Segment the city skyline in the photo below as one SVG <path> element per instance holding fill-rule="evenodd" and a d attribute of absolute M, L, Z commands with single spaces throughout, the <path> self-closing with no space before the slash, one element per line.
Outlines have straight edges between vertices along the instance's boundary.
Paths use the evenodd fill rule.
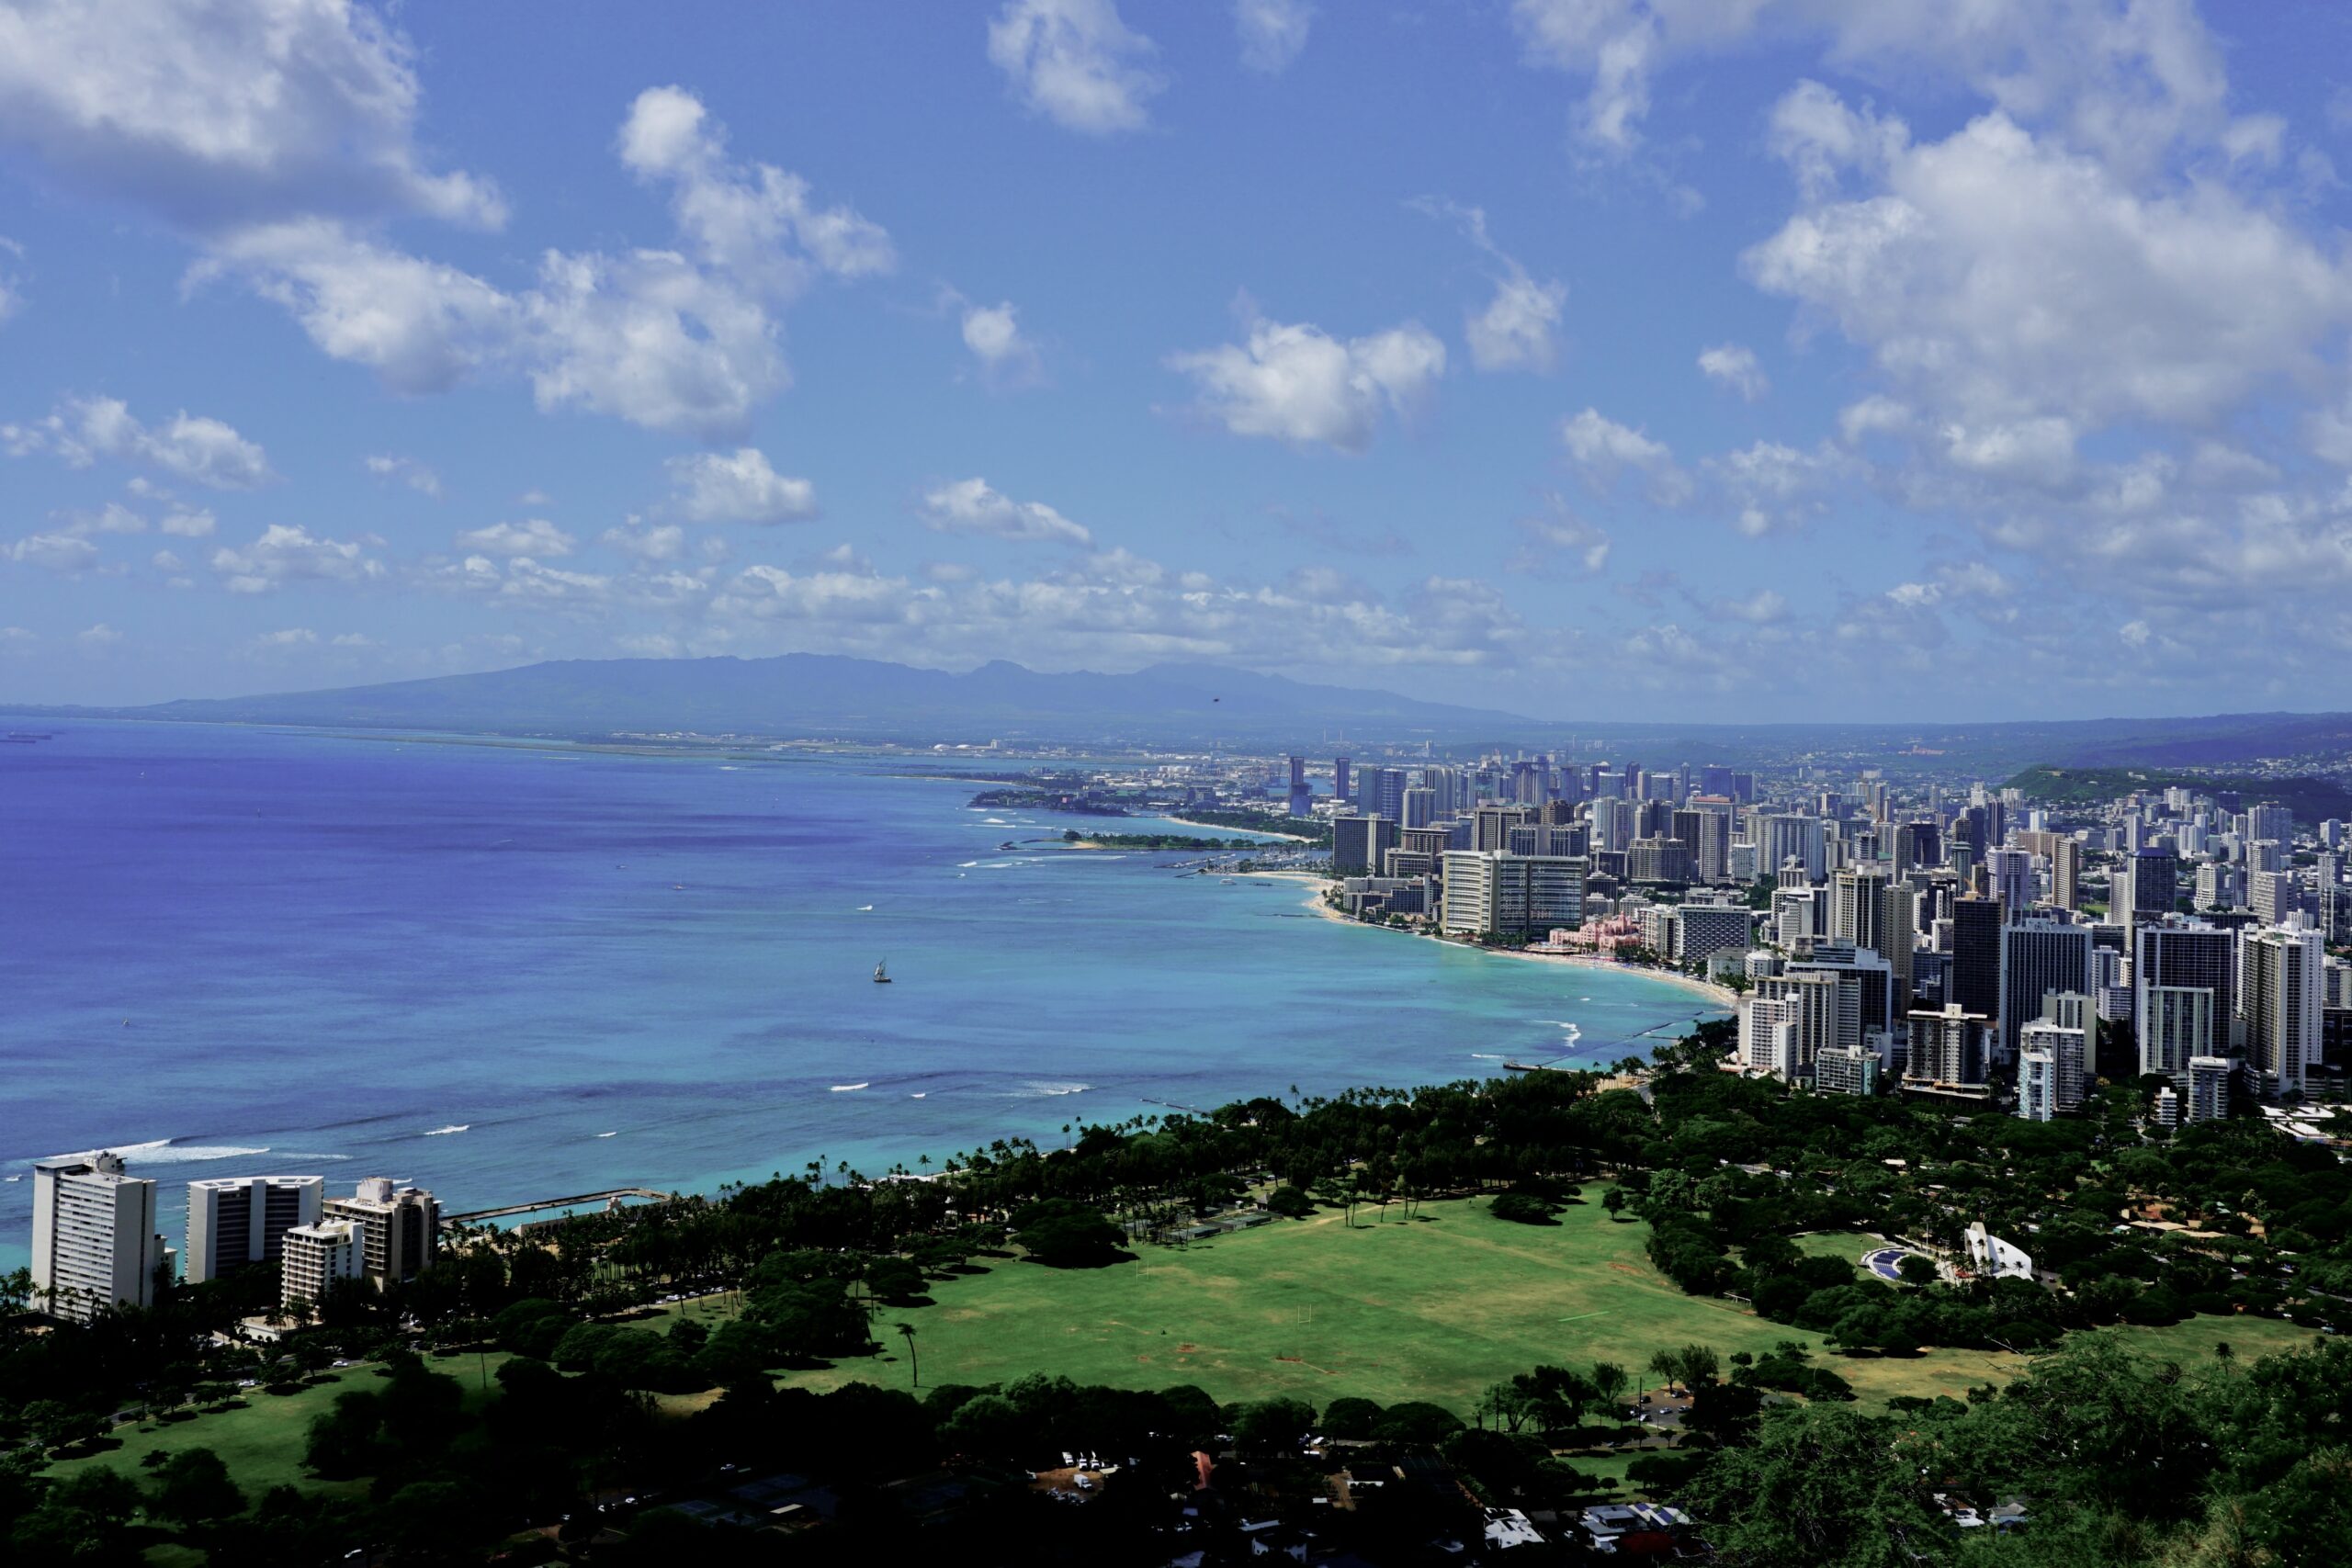
<path fill-rule="evenodd" d="M 1543 716 L 1901 719 L 1942 705 L 1950 670 L 1994 671 L 1967 706 L 1988 718 L 2322 709 L 2352 634 L 2346 392 L 2342 95 L 2302 63 L 2342 41 L 2339 20 L 2305 14 L 2234 34 L 2188 5 L 1992 5 L 1936 20 L 1860 5 L 1510 4 L 1457 16 L 1251 0 L 1234 6 L 1013 0 L 917 27 L 839 5 L 750 13 L 684 38 L 595 6 L 548 37 L 500 19 L 287 0 L 118 22 L 48 4 L 0 6 L 0 701 L 124 703 L 341 685 L 574 658 L 816 650 L 963 670 L 1001 656 L 1048 671 L 1204 661 Z"/>

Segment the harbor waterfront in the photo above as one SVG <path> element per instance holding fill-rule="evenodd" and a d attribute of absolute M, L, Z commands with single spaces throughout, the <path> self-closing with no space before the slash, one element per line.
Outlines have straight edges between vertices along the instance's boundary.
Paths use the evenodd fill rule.
<path fill-rule="evenodd" d="M 427 1186 L 454 1212 L 621 1186 L 697 1191 L 783 1170 L 922 1168 L 1001 1137 L 1059 1141 L 1064 1125 L 1210 1107 L 1235 1098 L 1498 1075 L 1505 1059 L 1608 1064 L 1723 1010 L 1702 996 L 1633 971 L 1515 959 L 1317 919 L 1293 879 L 1187 875 L 1198 855 L 1067 849 L 1060 835 L 1102 818 L 968 807 L 969 782 L 920 776 L 907 754 L 666 754 L 250 728 L 53 720 L 54 739 L 0 757 L 10 842 L 0 968 L 10 1081 L 0 1119 L 0 1268 L 25 1261 L 35 1157 L 107 1146 L 160 1185 L 157 1226 L 178 1246 L 187 1179 L 262 1171 L 324 1173 L 332 1189 L 376 1174 Z"/>

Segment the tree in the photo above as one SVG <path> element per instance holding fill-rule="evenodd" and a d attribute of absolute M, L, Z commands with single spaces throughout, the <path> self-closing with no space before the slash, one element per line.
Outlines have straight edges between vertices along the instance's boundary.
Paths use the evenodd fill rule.
<path fill-rule="evenodd" d="M 1630 1380 L 1629 1375 L 1623 1367 L 1613 1362 L 1598 1361 L 1593 1366 L 1589 1379 L 1600 1403 L 1612 1405 L 1619 1402 L 1626 1390 Z"/>
<path fill-rule="evenodd" d="M 1013 1211 L 1009 1224 L 1031 1258 L 1052 1268 L 1091 1267 L 1119 1260 L 1124 1237 L 1116 1226 L 1093 1206 L 1075 1200 L 1056 1198 L 1035 1201 Z"/>
<path fill-rule="evenodd" d="M 916 1345 L 917 1330 L 913 1325 L 902 1321 L 896 1324 L 896 1332 L 902 1337 L 910 1359 L 912 1386 L 920 1387 L 920 1369 Z"/>
<path fill-rule="evenodd" d="M 1267 1455 L 1289 1452 L 1314 1427 L 1316 1414 L 1311 1404 L 1295 1398 L 1281 1396 L 1243 1405 L 1233 1419 L 1232 1431 L 1238 1447 L 1246 1451 Z"/>
<path fill-rule="evenodd" d="M 1602 1197 L 1602 1206 L 1613 1221 L 1620 1218 L 1629 1201 L 1625 1192 L 1621 1187 L 1612 1185 Z"/>
<path fill-rule="evenodd" d="M 1722 1560 L 1757 1568 L 1809 1568 L 1834 1563 L 1845 1568 L 1894 1568 L 1921 1561 L 1905 1541 L 1941 1542 L 1943 1527 L 1920 1495 L 1928 1483 L 1896 1450 L 1894 1423 L 1840 1405 L 1776 1407 L 1762 1414 L 1754 1442 L 1716 1450 L 1681 1491 L 1680 1501 L 1709 1523 L 1709 1540 Z"/>
<path fill-rule="evenodd" d="M 170 1456 L 156 1471 L 150 1506 L 153 1513 L 187 1528 L 195 1528 L 244 1512 L 247 1498 L 234 1484 L 226 1465 L 210 1448 L 195 1447 Z"/>
<path fill-rule="evenodd" d="M 1905 1282 L 1916 1288 L 1923 1288 L 1935 1282 L 1939 1276 L 1939 1271 L 1933 1260 L 1918 1253 L 1906 1253 L 1897 1265 L 1897 1271 Z"/>

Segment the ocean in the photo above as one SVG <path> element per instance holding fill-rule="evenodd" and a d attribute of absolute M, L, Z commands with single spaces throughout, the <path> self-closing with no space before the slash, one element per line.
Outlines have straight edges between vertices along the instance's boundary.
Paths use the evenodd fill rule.
<path fill-rule="evenodd" d="M 1638 975 L 1495 956 L 1318 919 L 1300 881 L 1181 874 L 1178 855 L 1064 851 L 1041 844 L 1069 827 L 1146 831 L 1151 823 L 969 808 L 974 784 L 910 773 L 945 766 L 900 755 L 646 756 L 442 739 L 190 726 L 42 720 L 55 739 L 0 751 L 0 1269 L 28 1258 L 33 1158 L 107 1146 L 159 1182 L 159 1229 L 180 1246 L 188 1179 L 249 1173 L 324 1174 L 331 1192 L 374 1174 L 430 1187 L 452 1213 L 625 1186 L 686 1191 L 842 1163 L 873 1174 L 1026 1134 L 1051 1147 L 1068 1127 L 1273 1095 L 1493 1076 L 1505 1056 L 1611 1062 L 1717 1010 L 1694 993 Z"/>

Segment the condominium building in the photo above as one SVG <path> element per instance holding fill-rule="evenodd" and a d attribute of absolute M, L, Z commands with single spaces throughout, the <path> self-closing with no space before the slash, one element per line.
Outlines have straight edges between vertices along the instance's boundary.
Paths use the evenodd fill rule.
<path fill-rule="evenodd" d="M 1837 1044 L 1825 1047 L 1814 1059 L 1814 1084 L 1818 1091 L 1867 1097 L 1876 1093 L 1881 1063 L 1879 1054 L 1865 1044 Z"/>
<path fill-rule="evenodd" d="M 2230 1105 L 2229 1086 L 2236 1066 L 2234 1059 L 2223 1057 L 2197 1057 L 2189 1061 L 2186 1100 L 2186 1120 L 2192 1123 L 2227 1116 Z"/>
<path fill-rule="evenodd" d="M 413 1187 L 397 1187 L 387 1178 L 371 1178 L 359 1182 L 355 1197 L 324 1199 L 322 1206 L 326 1221 L 351 1220 L 363 1227 L 361 1272 L 381 1287 L 407 1280 L 434 1264 L 436 1250 L 439 1208 L 431 1192 Z"/>
<path fill-rule="evenodd" d="M 283 1305 L 322 1299 L 334 1280 L 361 1279 L 367 1275 L 368 1225 L 360 1220 L 343 1218 L 291 1227 L 284 1235 L 280 1301 Z"/>
<path fill-rule="evenodd" d="M 1333 818 L 1332 872 L 1343 876 L 1381 871 L 1385 852 L 1399 846 L 1399 824 L 1387 818 L 1372 815 L 1345 815 Z"/>
<path fill-rule="evenodd" d="M 2051 992 L 2088 993 L 2092 940 L 2091 929 L 2046 918 L 2031 917 L 2005 925 L 2000 932 L 2000 1007 L 1998 1038 L 1998 1060 L 2014 1060 L 2023 1026 L 2043 1014 L 2043 998 Z"/>
<path fill-rule="evenodd" d="M 1925 1085 L 1972 1087 L 1986 1083 L 1985 1037 L 1989 1021 L 1984 1015 L 1966 1011 L 1955 1003 L 1938 1010 L 1914 1010 L 1909 1016 L 1909 1045 L 1905 1081 Z"/>
<path fill-rule="evenodd" d="M 2054 1120 L 2057 1113 L 2057 1066 L 2054 1055 L 2041 1049 L 2029 1048 L 2021 1053 L 2018 1060 L 2017 1115 L 2025 1120 L 2048 1122 Z"/>
<path fill-rule="evenodd" d="M 2049 1094 L 2052 1112 L 2068 1114 L 2079 1109 L 2085 1097 L 2091 1038 L 2084 1026 L 2049 1018 L 2029 1022 L 2020 1032 L 2020 1092 L 2023 1093 L 2024 1061 L 2036 1054 L 2044 1058 L 2051 1079 Z"/>
<path fill-rule="evenodd" d="M 84 1322 L 108 1309 L 152 1306 L 158 1274 L 168 1269 L 170 1254 L 155 1229 L 156 1187 L 154 1180 L 130 1177 L 119 1156 L 103 1152 L 35 1161 L 31 1277 L 37 1303 L 52 1315 Z"/>
<path fill-rule="evenodd" d="M 1708 959 L 1725 952 L 1747 953 L 1753 938 L 1753 915 L 1744 907 L 1695 904 L 1685 904 L 1675 911 L 1672 956 L 1682 963 Z"/>
<path fill-rule="evenodd" d="M 2320 1064 L 2324 952 L 2320 931 L 2307 925 L 2291 922 L 2250 934 L 2245 940 L 2240 1008 L 2245 1024 L 2245 1049 L 2272 1094 L 2301 1093 L 2307 1071 Z"/>
<path fill-rule="evenodd" d="M 191 1284 L 210 1281 L 249 1264 L 281 1262 L 284 1235 L 292 1227 L 315 1224 L 321 1216 L 324 1179 L 314 1176 L 261 1176 L 199 1179 L 188 1183 L 185 1277 Z"/>

